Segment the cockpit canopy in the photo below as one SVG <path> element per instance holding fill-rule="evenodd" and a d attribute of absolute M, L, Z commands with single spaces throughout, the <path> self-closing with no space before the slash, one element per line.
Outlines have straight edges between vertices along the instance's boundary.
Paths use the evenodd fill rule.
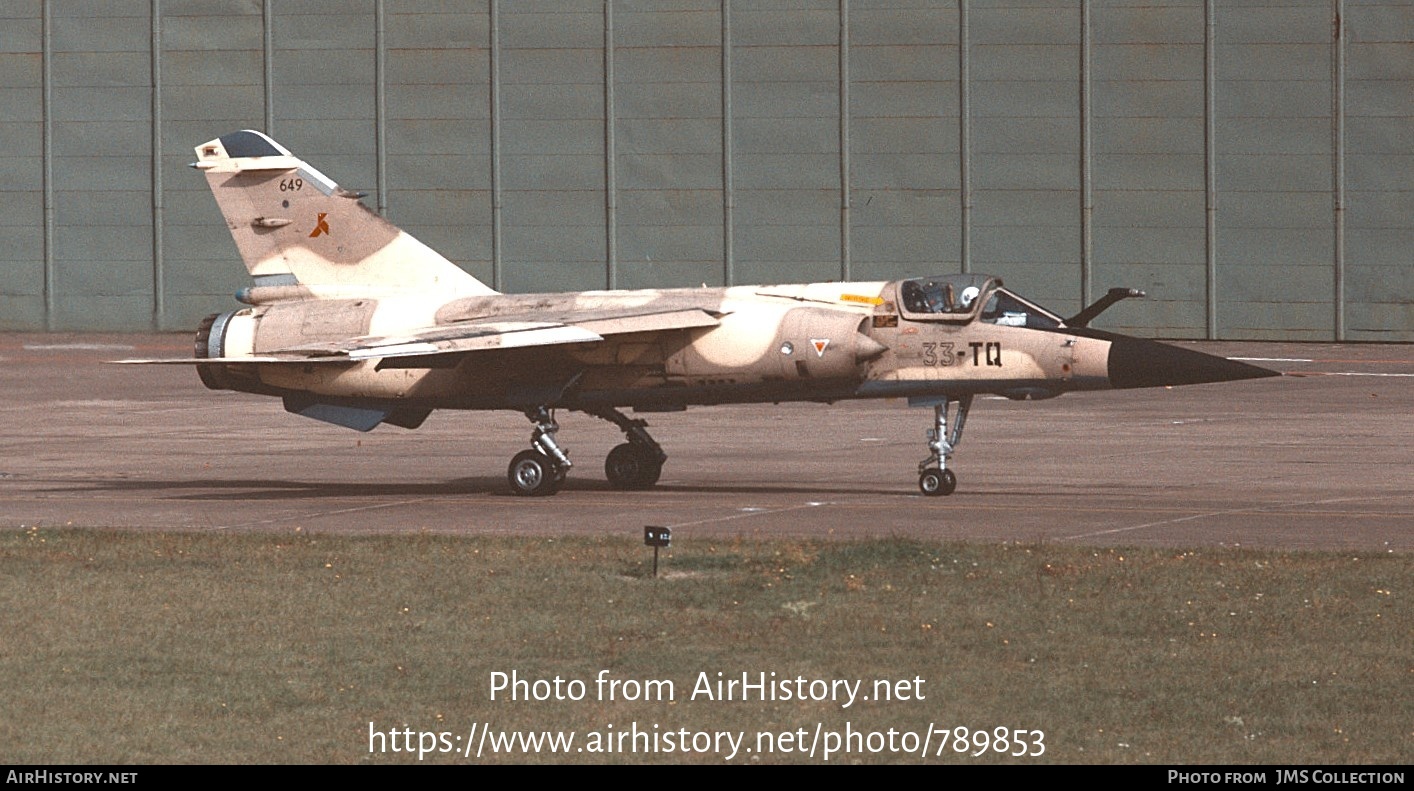
<path fill-rule="evenodd" d="M 942 314 L 956 318 L 969 316 L 975 312 L 977 299 L 985 290 L 1000 285 L 1000 280 L 982 275 L 960 274 L 913 279 L 902 281 L 899 287 L 900 302 L 905 312 L 913 314 Z"/>
<path fill-rule="evenodd" d="M 1001 279 L 988 275 L 967 273 L 935 276 L 900 281 L 898 285 L 899 305 L 904 318 L 917 321 L 937 320 L 966 323 L 976 320 L 999 325 L 1038 328 L 1056 328 L 1064 322 L 1057 315 L 1003 288 Z"/>

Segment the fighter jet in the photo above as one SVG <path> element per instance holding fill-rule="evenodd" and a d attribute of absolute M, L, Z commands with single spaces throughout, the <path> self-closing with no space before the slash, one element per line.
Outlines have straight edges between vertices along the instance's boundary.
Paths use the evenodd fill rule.
<path fill-rule="evenodd" d="M 918 487 L 925 496 L 949 495 L 958 482 L 949 466 L 976 395 L 997 394 L 1014 399 L 1047 399 L 1067 392 L 1219 382 L 1280 375 L 1274 371 L 1161 343 L 1087 328 L 1100 311 L 1139 292 L 1117 288 L 1078 314 L 1066 319 L 1006 288 L 1000 278 L 979 274 L 948 274 L 891 281 L 531 294 L 500 294 L 364 206 L 359 199 L 263 133 L 244 129 L 197 146 L 194 167 L 205 175 L 253 281 L 236 295 L 247 307 L 211 315 L 199 325 L 192 359 L 124 361 L 192 364 L 206 387 L 279 397 L 289 412 L 364 432 L 384 424 L 415 430 L 434 409 L 516 410 L 533 424 L 529 446 L 508 463 L 509 490 L 529 497 L 555 494 L 574 465 L 557 437 L 556 410 L 580 411 L 614 424 L 626 438 L 606 456 L 607 481 L 619 489 L 645 489 L 657 483 L 667 456 L 642 419 L 624 414 L 680 411 L 694 405 L 894 398 L 934 409 L 925 458 L 918 465 Z"/>

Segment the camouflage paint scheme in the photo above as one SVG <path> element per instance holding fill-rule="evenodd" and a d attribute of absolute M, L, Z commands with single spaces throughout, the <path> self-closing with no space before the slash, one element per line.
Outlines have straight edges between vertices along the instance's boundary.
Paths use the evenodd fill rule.
<path fill-rule="evenodd" d="M 383 422 L 415 429 L 433 409 L 510 409 L 525 412 L 535 426 L 531 450 L 518 455 L 507 475 L 514 492 L 551 495 L 571 464 L 555 442 L 552 409 L 582 410 L 623 428 L 629 442 L 612 452 L 605 471 L 616 485 L 639 489 L 656 481 L 665 456 L 644 427 L 617 410 L 673 411 L 690 405 L 896 397 L 936 408 L 928 458 L 919 468 L 925 494 L 950 494 L 956 478 L 946 467 L 974 394 L 994 393 L 1013 398 L 1048 398 L 1067 391 L 1194 383 L 1274 375 L 1265 369 L 1082 326 L 1108 302 L 1067 321 L 1007 290 L 999 279 L 971 273 L 896 281 L 512 295 L 499 294 L 365 207 L 359 199 L 261 133 L 246 129 L 197 146 L 198 160 L 254 282 L 237 296 L 248 308 L 210 316 L 198 331 L 194 360 L 168 361 L 195 364 L 206 386 L 282 397 L 291 412 L 366 431 Z M 947 430 L 949 403 L 958 403 L 955 430 Z"/>

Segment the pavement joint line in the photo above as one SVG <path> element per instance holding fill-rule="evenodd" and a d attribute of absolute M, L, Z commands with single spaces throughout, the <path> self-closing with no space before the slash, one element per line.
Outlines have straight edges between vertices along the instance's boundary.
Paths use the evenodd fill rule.
<path fill-rule="evenodd" d="M 1311 358 L 1291 358 L 1269 357 L 1228 357 L 1227 359 L 1235 361 L 1254 362 L 1282 362 L 1305 363 L 1316 362 Z"/>
<path fill-rule="evenodd" d="M 126 344 L 94 343 L 51 343 L 47 344 L 22 344 L 22 350 L 27 351 L 133 351 L 136 347 Z"/>
<path fill-rule="evenodd" d="M 1304 372 L 1302 376 L 1359 376 L 1382 377 L 1414 377 L 1414 373 L 1362 372 Z"/>
<path fill-rule="evenodd" d="M 841 504 L 832 502 L 810 502 L 794 506 L 774 509 L 762 509 L 740 512 L 725 516 L 701 520 L 671 524 L 668 528 L 675 528 L 723 522 L 755 516 L 772 515 L 810 508 Z"/>
<path fill-rule="evenodd" d="M 1287 508 L 1355 501 L 1368 501 L 1374 499 L 1393 499 L 1400 496 L 1392 495 L 1384 498 L 1354 497 L 1333 498 L 1290 503 L 1265 505 L 1205 512 L 1172 519 L 1124 527 L 1060 537 L 1056 540 L 1064 541 L 1110 535 L 1155 527 L 1192 521 L 1205 518 L 1247 513 L 1259 513 L 1277 511 Z"/>
<path fill-rule="evenodd" d="M 426 502 L 434 498 L 425 497 L 364 506 L 308 513 L 293 514 L 286 516 L 230 525 L 216 525 L 211 528 L 215 530 L 225 530 L 238 529 L 262 525 L 267 525 L 291 521 L 297 519 L 316 519 L 344 514 L 385 509 Z"/>

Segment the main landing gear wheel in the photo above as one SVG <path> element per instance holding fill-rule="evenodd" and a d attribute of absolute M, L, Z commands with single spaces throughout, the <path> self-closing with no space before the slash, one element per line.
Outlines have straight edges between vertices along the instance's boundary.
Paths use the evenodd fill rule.
<path fill-rule="evenodd" d="M 509 483 L 513 493 L 520 496 L 548 496 L 558 491 L 565 478 L 565 471 L 561 468 L 548 456 L 538 450 L 528 449 L 517 454 L 510 463 L 507 474 Z"/>
<path fill-rule="evenodd" d="M 550 410 L 544 406 L 526 411 L 526 415 L 534 426 L 531 439 L 532 448 L 518 453 L 509 464 L 507 477 L 513 494 L 521 496 L 546 496 L 555 494 L 561 487 L 572 464 L 564 451 L 555 440 L 559 428 Z"/>
<path fill-rule="evenodd" d="M 955 475 L 951 470 L 932 468 L 924 470 L 919 476 L 919 490 L 926 496 L 946 496 L 951 494 L 956 490 L 957 480 Z"/>
<path fill-rule="evenodd" d="M 610 484 L 619 489 L 629 490 L 650 488 L 658 481 L 662 470 L 662 461 L 653 449 L 637 443 L 627 442 L 612 448 L 605 461 L 605 474 Z"/>
<path fill-rule="evenodd" d="M 605 462 L 605 472 L 610 485 L 621 490 L 649 489 L 658 482 L 667 456 L 660 445 L 647 432 L 647 422 L 641 419 L 631 419 L 616 409 L 605 408 L 587 413 L 616 425 L 622 431 L 628 441 L 615 447 L 608 455 Z"/>

